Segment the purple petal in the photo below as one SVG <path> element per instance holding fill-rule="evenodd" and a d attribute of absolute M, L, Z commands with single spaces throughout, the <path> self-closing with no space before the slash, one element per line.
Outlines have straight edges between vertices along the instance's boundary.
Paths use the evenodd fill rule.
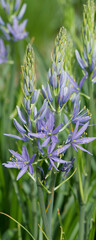
<path fill-rule="evenodd" d="M 60 87 L 62 87 L 62 85 L 65 87 L 67 79 L 67 74 L 63 69 L 60 75 Z"/>
<path fill-rule="evenodd" d="M 57 74 L 54 70 L 52 77 L 52 83 L 54 88 L 56 89 L 57 87 Z"/>
<path fill-rule="evenodd" d="M 79 125 L 79 121 L 77 121 L 74 131 L 72 137 L 72 139 L 74 139 L 76 134 L 78 130 Z"/>
<path fill-rule="evenodd" d="M 85 144 L 93 141 L 96 140 L 96 137 L 84 137 L 86 138 L 81 138 L 76 140 L 76 143 L 81 144 Z"/>
<path fill-rule="evenodd" d="M 45 134 L 43 133 L 28 133 L 28 136 L 33 137 L 40 138 L 44 138 L 45 136 Z"/>
<path fill-rule="evenodd" d="M 0 25 L 5 25 L 5 24 L 2 18 L 0 16 Z"/>
<path fill-rule="evenodd" d="M 21 19 L 23 16 L 26 10 L 26 6 L 28 5 L 24 4 L 23 5 L 20 11 L 18 16 L 18 20 L 22 20 Z"/>
<path fill-rule="evenodd" d="M 76 58 L 81 68 L 84 69 L 86 68 L 86 66 L 82 58 L 81 58 L 79 53 L 77 49 L 75 52 Z"/>
<path fill-rule="evenodd" d="M 14 6 L 14 11 L 17 11 L 20 5 L 20 0 L 16 0 L 15 7 Z"/>
<path fill-rule="evenodd" d="M 49 81 L 51 86 L 53 86 L 53 83 L 51 73 L 51 69 L 49 67 L 48 75 Z"/>
<path fill-rule="evenodd" d="M 51 152 L 51 143 L 49 143 L 47 150 L 47 151 L 48 156 Z"/>
<path fill-rule="evenodd" d="M 47 94 L 45 89 L 43 85 L 42 84 L 42 90 L 43 96 L 46 100 L 47 97 Z"/>
<path fill-rule="evenodd" d="M 17 130 L 21 133 L 26 133 L 26 130 L 18 123 L 16 119 L 13 119 L 14 124 Z"/>
<path fill-rule="evenodd" d="M 1 0 L 1 4 L 4 9 L 6 8 L 6 5 L 5 0 Z"/>
<path fill-rule="evenodd" d="M 59 132 L 60 128 L 61 129 L 63 125 L 63 123 L 61 123 L 53 130 L 52 134 L 57 134 L 55 133 Z"/>
<path fill-rule="evenodd" d="M 3 134 L 6 136 L 14 138 L 19 140 L 23 140 L 25 139 L 16 135 L 10 134 Z"/>
<path fill-rule="evenodd" d="M 10 33 L 14 36 L 14 30 L 10 24 L 8 23 L 7 22 L 7 27 Z M 16 29 L 17 31 L 17 26 Z"/>
<path fill-rule="evenodd" d="M 17 112 L 20 119 L 24 124 L 28 124 L 27 123 L 19 107 L 20 106 L 16 106 L 17 108 Z"/>
<path fill-rule="evenodd" d="M 51 157 L 52 160 L 57 162 L 60 163 L 67 163 L 67 161 L 61 159 L 54 156 L 53 157 L 53 153 Z"/>
<path fill-rule="evenodd" d="M 43 142 L 42 147 L 44 147 L 49 143 L 50 139 L 50 137 L 49 137 Z"/>
<path fill-rule="evenodd" d="M 84 75 L 80 82 L 79 86 L 80 90 L 85 80 L 88 76 L 88 74 L 85 74 L 85 77 Z"/>
<path fill-rule="evenodd" d="M 74 87 L 75 88 L 79 90 L 79 86 L 78 85 L 68 73 L 67 72 L 67 76 L 69 80 Z"/>
<path fill-rule="evenodd" d="M 39 110 L 37 114 L 40 118 L 41 119 L 43 119 L 45 116 L 48 109 L 48 103 L 46 99 L 45 99 L 42 106 Z"/>
<path fill-rule="evenodd" d="M 41 90 L 36 90 L 38 89 L 34 90 L 31 100 L 31 104 L 37 103 L 35 102 L 37 101 L 40 91 Z"/>
<path fill-rule="evenodd" d="M 86 152 L 90 154 L 90 155 L 94 155 L 79 145 L 75 144 L 75 146 L 81 150 Z"/>
<path fill-rule="evenodd" d="M 72 146 L 75 151 L 77 151 L 76 147 L 74 142 L 72 142 Z"/>
<path fill-rule="evenodd" d="M 52 102 L 53 100 L 51 93 L 51 92 L 48 82 L 47 85 L 46 89 L 49 101 Z"/>
<path fill-rule="evenodd" d="M 61 148 L 56 149 L 58 150 L 53 151 L 52 155 L 57 156 L 61 154 L 59 153 L 62 153 L 66 151 L 71 145 L 70 143 L 66 145 Z"/>
<path fill-rule="evenodd" d="M 30 163 L 34 163 L 33 162 L 35 158 L 36 154 L 32 154 L 34 155 L 30 158 Z"/>
<path fill-rule="evenodd" d="M 46 123 L 47 129 L 50 131 L 52 131 L 54 126 L 54 117 L 52 113 L 50 111 L 48 119 Z"/>
<path fill-rule="evenodd" d="M 52 134 L 51 138 L 52 142 L 58 143 L 56 142 L 60 141 L 58 140 L 58 136 L 53 136 Z"/>
<path fill-rule="evenodd" d="M 81 127 L 77 134 L 74 134 L 75 139 L 77 139 L 79 136 L 80 138 L 80 136 L 87 128 L 89 124 L 89 120 L 86 124 L 84 124 L 82 128 Z"/>
<path fill-rule="evenodd" d="M 8 168 L 18 168 L 18 165 L 15 164 L 15 162 L 7 162 L 9 163 L 5 163 L 1 164 Z"/>
<path fill-rule="evenodd" d="M 54 149 L 57 143 L 56 142 L 52 142 L 54 143 L 50 144 L 50 152 L 51 154 Z"/>
<path fill-rule="evenodd" d="M 20 24 L 19 29 L 19 30 L 21 34 L 24 30 L 26 26 L 28 20 L 26 19 Z"/>
<path fill-rule="evenodd" d="M 23 155 L 21 155 L 13 150 L 9 149 L 9 152 L 16 158 L 21 161 L 25 161 L 24 160 L 22 156 Z"/>
<path fill-rule="evenodd" d="M 59 171 L 55 165 L 51 158 L 48 159 L 50 160 L 52 167 L 53 167 L 58 171 Z"/>
<path fill-rule="evenodd" d="M 44 155 L 44 152 L 40 144 L 39 138 L 38 140 L 37 138 L 37 142 L 39 150 L 42 155 Z"/>
<path fill-rule="evenodd" d="M 22 156 L 24 160 L 25 161 L 29 161 L 29 155 L 27 151 L 27 149 L 23 143 L 22 152 Z"/>
<path fill-rule="evenodd" d="M 17 179 L 18 181 L 20 177 L 21 178 L 27 170 L 28 166 L 27 164 L 19 173 L 17 177 Z"/>
<path fill-rule="evenodd" d="M 29 167 L 29 171 L 31 175 L 34 173 L 32 165 L 30 163 Z"/>

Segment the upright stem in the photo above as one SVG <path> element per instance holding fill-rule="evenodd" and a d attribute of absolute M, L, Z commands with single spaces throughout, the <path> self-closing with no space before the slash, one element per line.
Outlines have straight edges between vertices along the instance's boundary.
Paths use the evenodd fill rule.
<path fill-rule="evenodd" d="M 84 200 L 85 202 L 84 195 L 83 185 L 82 178 L 82 168 L 81 164 L 82 154 L 80 157 L 80 153 L 79 151 L 77 155 L 78 159 L 78 174 L 79 186 L 77 186 L 78 199 L 79 203 L 79 240 L 84 240 L 85 228 L 85 204 Z"/>
<path fill-rule="evenodd" d="M 37 232 L 38 234 L 37 227 L 37 210 L 36 195 L 36 183 L 32 181 L 32 219 L 33 233 L 34 238 L 37 240 Z"/>
<path fill-rule="evenodd" d="M 83 240 L 84 239 L 85 227 L 85 207 L 84 202 L 83 204 L 81 200 L 80 202 L 79 215 L 79 240 Z"/>
<path fill-rule="evenodd" d="M 89 94 L 88 95 L 90 96 L 89 107 L 89 111 L 91 112 L 92 116 L 90 123 L 92 126 L 93 122 L 93 113 L 94 115 L 93 110 L 93 103 L 94 105 L 93 98 L 93 86 L 91 82 L 91 77 L 90 75 L 89 82 L 89 90 L 88 88 Z M 87 168 L 88 180 L 90 179 L 91 169 L 90 164 L 91 166 L 91 156 L 88 154 Z M 89 126 L 88 133 L 88 137 L 93 137 L 93 127 L 91 126 Z M 89 150 L 92 154 L 92 141 L 88 146 L 88 152 Z"/>
<path fill-rule="evenodd" d="M 50 190 L 52 193 L 48 195 L 48 209 L 47 213 L 49 226 L 50 233 L 53 234 L 51 233 L 51 229 L 52 215 L 53 206 L 54 196 L 54 190 L 56 178 L 56 176 L 52 170 L 50 185 Z"/>
<path fill-rule="evenodd" d="M 48 219 L 47 218 L 45 206 L 43 192 L 42 187 L 39 181 L 39 178 L 41 181 L 41 176 L 39 168 L 37 171 L 37 187 L 39 200 L 41 211 L 41 213 L 43 221 L 44 226 L 44 230 L 46 234 L 46 235 L 48 238 L 49 240 L 53 239 L 51 237 L 51 235 L 49 227 Z"/>
<path fill-rule="evenodd" d="M 15 58 L 14 47 L 14 43 L 13 42 L 11 43 L 12 47 L 11 52 L 12 58 L 14 62 L 12 66 L 11 67 L 11 73 L 8 89 L 8 93 L 9 103 L 8 114 L 8 118 L 12 112 L 14 104 L 15 94 L 15 90 L 16 92 L 15 87 Z M 8 129 L 9 127 L 9 131 L 10 131 L 11 125 L 11 120 L 9 123 Z"/>

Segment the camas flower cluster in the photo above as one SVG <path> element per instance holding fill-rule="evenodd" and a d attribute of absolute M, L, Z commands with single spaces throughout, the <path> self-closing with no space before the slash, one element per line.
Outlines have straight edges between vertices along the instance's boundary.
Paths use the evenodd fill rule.
<path fill-rule="evenodd" d="M 80 99 L 79 93 L 80 89 L 76 84 L 71 86 L 72 82 L 69 78 L 67 73 L 63 70 L 64 62 L 64 58 L 66 43 L 66 33 L 64 28 L 61 28 L 55 42 L 55 46 L 52 59 L 52 65 L 48 73 L 49 78 L 47 84 L 46 91 L 44 86 L 42 86 L 42 90 L 38 89 L 35 89 L 35 78 L 34 57 L 34 53 L 30 43 L 27 48 L 23 69 L 22 67 L 24 81 L 23 88 L 24 97 L 23 112 L 17 105 L 17 112 L 19 119 L 21 123 L 20 123 L 15 119 L 13 119 L 14 124 L 18 132 L 18 135 L 6 134 L 4 135 L 23 141 L 22 154 L 20 154 L 12 150 L 9 150 L 12 155 L 11 160 L 6 163 L 3 163 L 4 166 L 10 168 L 16 168 L 21 169 L 17 177 L 17 180 L 29 169 L 30 174 L 35 174 L 36 167 L 44 171 L 43 166 L 45 164 L 48 166 L 46 171 L 50 171 L 52 169 L 56 172 L 64 172 L 65 177 L 73 166 L 74 158 L 67 159 L 66 151 L 72 147 L 76 151 L 79 149 L 90 154 L 92 154 L 80 145 L 88 143 L 96 139 L 95 137 L 87 137 L 83 136 L 88 127 L 91 116 L 89 112 L 84 108 L 80 110 Z M 76 98 L 74 102 L 73 109 L 72 113 L 68 114 L 68 102 L 71 101 L 71 98 L 74 92 L 76 93 Z M 25 145 L 27 141 L 27 145 L 32 146 L 31 150 L 32 154 L 30 159 L 26 146 Z M 44 100 L 42 101 L 40 92 L 43 93 Z M 65 139 L 65 132 L 67 128 L 67 139 Z M 38 104 L 38 99 L 43 104 Z M 61 134 L 64 138 L 62 140 Z M 65 123 L 65 118 L 67 119 Z"/>
<path fill-rule="evenodd" d="M 21 8 L 21 0 L 18 0 L 10 1 L 10 4 L 9 2 L 5 0 L 2 0 L 0 1 L 1 7 L 4 11 L 4 14 L 6 14 L 6 22 L 2 20 L 4 19 L 0 16 L 0 37 L 1 35 L 0 42 L 0 63 L 6 62 L 7 61 L 8 49 L 8 48 L 6 49 L 5 45 L 4 47 L 4 43 L 3 39 L 7 41 L 7 42 L 11 41 L 16 42 L 16 41 L 24 39 L 28 34 L 25 30 L 26 25 L 27 23 L 27 19 L 23 20 L 23 22 L 22 23 L 22 19 L 26 10 L 26 4 L 24 3 Z M 3 47 L 3 51 L 2 49 Z"/>
<path fill-rule="evenodd" d="M 82 31 L 83 35 L 83 51 L 82 58 L 80 55 L 77 49 L 75 52 L 77 61 L 82 70 L 84 74 L 87 78 L 91 76 L 92 82 L 95 83 L 96 83 L 96 49 L 95 29 L 94 23 L 95 15 L 95 5 L 93 0 L 88 0 L 88 1 L 87 5 L 84 5 L 83 20 L 83 27 Z"/>

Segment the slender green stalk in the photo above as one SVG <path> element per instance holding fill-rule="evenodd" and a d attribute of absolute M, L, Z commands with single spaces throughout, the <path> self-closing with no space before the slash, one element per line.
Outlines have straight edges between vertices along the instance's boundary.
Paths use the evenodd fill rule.
<path fill-rule="evenodd" d="M 51 237 L 51 236 L 49 228 L 49 225 L 46 213 L 45 205 L 44 200 L 43 192 L 42 187 L 39 181 L 39 178 L 41 181 L 41 174 L 39 168 L 37 171 L 37 184 L 38 196 L 40 205 L 41 213 L 43 221 L 44 226 L 44 230 L 49 240 L 53 239 Z"/>
<path fill-rule="evenodd" d="M 83 155 L 82 157 L 82 152 L 79 151 L 77 155 L 78 161 L 78 180 L 76 181 L 79 181 L 79 186 L 77 186 L 77 190 L 79 205 L 79 240 L 84 240 L 85 228 L 85 206 L 84 191 L 83 181 L 82 179 L 83 171 L 81 162 Z"/>
<path fill-rule="evenodd" d="M 91 121 L 90 119 L 90 124 L 92 125 L 93 123 L 93 114 L 94 116 L 93 107 L 93 103 L 94 105 L 93 98 L 93 86 L 91 82 L 91 76 L 90 74 L 89 83 L 89 87 L 88 85 L 89 90 L 88 88 L 89 94 L 88 95 L 90 96 L 89 107 L 89 111 L 91 112 L 92 116 Z M 88 181 L 90 180 L 91 168 L 91 155 L 88 154 L 87 167 Z M 93 126 L 91 126 L 90 126 L 88 130 L 88 137 L 93 137 Z M 89 150 L 92 154 L 92 141 L 88 146 L 88 152 Z"/>
<path fill-rule="evenodd" d="M 12 66 L 11 67 L 11 74 L 9 82 L 8 91 L 9 105 L 8 112 L 8 116 L 9 118 L 11 113 L 12 113 L 14 105 L 15 95 L 15 64 L 16 66 L 15 61 L 15 57 L 14 48 L 14 44 L 13 41 L 11 45 L 12 47 L 11 52 L 12 58 L 14 62 Z M 11 121 L 9 121 L 8 128 L 10 129 L 8 129 L 10 132 L 11 125 Z"/>
<path fill-rule="evenodd" d="M 52 232 L 51 228 L 52 218 L 53 207 L 54 195 L 54 191 L 56 179 L 56 176 L 52 170 L 51 177 L 50 186 L 50 190 L 52 193 L 48 195 L 48 209 L 47 213 L 49 226 L 50 233 L 53 234 L 50 232 Z"/>
<path fill-rule="evenodd" d="M 37 222 L 37 210 L 36 195 L 37 191 L 36 190 L 36 184 L 33 180 L 32 182 L 32 223 L 33 235 L 36 240 L 37 240 L 37 232 L 38 234 L 37 227 L 38 227 Z"/>
<path fill-rule="evenodd" d="M 81 200 L 80 204 L 79 213 L 79 240 L 84 240 L 85 228 L 85 206 L 82 202 Z"/>

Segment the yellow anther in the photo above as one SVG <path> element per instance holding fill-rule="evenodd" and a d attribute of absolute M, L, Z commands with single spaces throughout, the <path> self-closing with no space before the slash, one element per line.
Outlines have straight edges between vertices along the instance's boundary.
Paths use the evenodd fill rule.
<path fill-rule="evenodd" d="M 86 106 L 84 106 L 84 109 L 86 109 Z"/>
<path fill-rule="evenodd" d="M 12 160 L 11 156 L 10 159 L 11 160 Z"/>
<path fill-rule="evenodd" d="M 47 129 L 47 125 L 45 128 Z"/>
<path fill-rule="evenodd" d="M 43 130 L 43 127 L 41 127 L 41 130 Z"/>
<path fill-rule="evenodd" d="M 73 127 L 71 122 L 71 130 L 73 133 Z"/>

